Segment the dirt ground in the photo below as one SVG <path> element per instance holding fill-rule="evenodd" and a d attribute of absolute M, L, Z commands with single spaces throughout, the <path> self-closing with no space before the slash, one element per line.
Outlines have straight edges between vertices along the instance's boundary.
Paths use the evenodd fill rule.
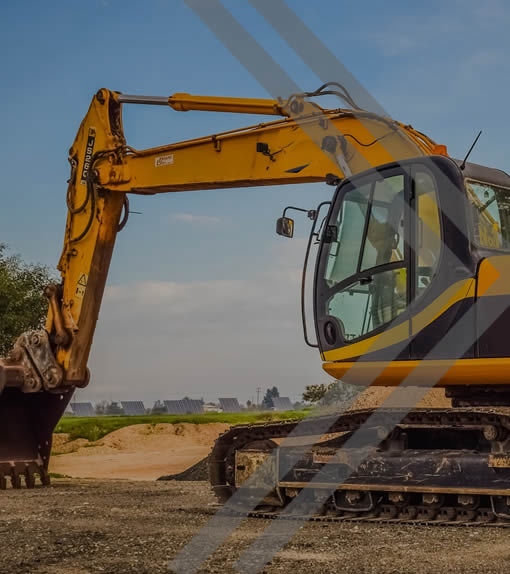
<path fill-rule="evenodd" d="M 390 395 L 395 389 L 388 387 L 369 387 L 359 395 L 355 402 L 351 405 L 351 410 L 373 408 L 380 406 Z M 425 396 L 417 403 L 416 407 L 421 408 L 451 408 L 451 399 L 446 398 L 444 389 L 440 388 L 433 388 L 425 394 Z"/>
<path fill-rule="evenodd" d="M 154 480 L 163 475 L 179 473 L 202 459 L 208 455 L 216 438 L 230 426 L 222 423 L 200 424 L 179 423 L 181 424 L 134 425 L 117 430 L 94 442 L 83 439 L 69 440 L 69 435 L 61 434 L 54 436 L 53 455 L 50 461 L 50 472 L 61 475 L 78 478 L 122 478 L 134 480 Z"/>
<path fill-rule="evenodd" d="M 78 480 L 55 480 L 52 487 L 18 491 L 8 490 L 0 493 L 0 572 L 12 574 L 85 574 L 101 572 L 111 574 L 148 574 L 168 572 L 168 563 L 190 539 L 210 519 L 216 508 L 207 483 Z M 507 573 L 510 567 L 510 530 L 478 527 L 409 527 L 386 525 L 309 523 L 302 528 L 265 569 L 265 573 L 281 573 L 310 574 L 310 570 L 320 570 L 321 574 L 342 572 L 355 574 L 491 573 Z M 237 573 L 234 565 L 242 553 L 272 522 L 258 519 L 246 519 L 201 569 L 202 573 Z"/>
<path fill-rule="evenodd" d="M 155 424 L 122 428 L 94 443 L 81 439 L 70 442 L 68 435 L 56 435 L 51 471 L 69 476 L 94 478 L 53 479 L 52 487 L 0 492 L 0 572 L 12 574 L 89 574 L 100 572 L 111 574 L 146 574 L 169 572 L 168 564 L 214 514 L 218 508 L 207 482 L 155 482 L 157 477 L 182 471 L 207 455 L 215 439 L 228 425 Z M 506 573 L 510 567 L 510 529 L 474 527 L 428 527 L 357 524 L 307 523 L 262 571 L 268 574 L 283 573 L 309 574 L 313 568 L 324 574 L 340 572 L 361 574 Z M 266 520 L 246 519 L 200 569 L 201 573 L 235 573 L 237 560 L 272 522 Z M 369 408 L 382 399 L 380 391 L 363 396 L 358 408 Z M 446 398 L 439 396 L 428 396 L 422 406 L 445 406 Z"/>

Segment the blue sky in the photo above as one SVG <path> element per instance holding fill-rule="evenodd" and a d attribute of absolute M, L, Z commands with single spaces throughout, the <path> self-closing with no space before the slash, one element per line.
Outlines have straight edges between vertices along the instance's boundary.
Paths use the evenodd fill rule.
<path fill-rule="evenodd" d="M 274 235 L 274 220 L 288 203 L 311 207 L 331 194 L 330 187 L 313 185 L 178 194 L 132 199 L 132 209 L 144 212 L 133 216 L 118 242 L 91 362 L 94 379 L 82 398 L 178 398 L 185 394 L 210 398 L 229 394 L 245 400 L 253 395 L 257 386 L 279 385 L 284 394 L 298 398 L 305 384 L 325 380 L 317 354 L 302 344 L 298 311 L 298 277 L 306 223 L 302 222 L 298 239 L 291 244 Z M 0 166 L 2 175 L 0 219 L 0 239 L 26 259 L 54 266 L 60 252 L 65 220 L 65 190 L 68 174 L 67 151 L 93 94 L 101 87 L 139 94 L 166 95 L 181 91 L 198 94 L 263 97 L 269 96 L 181 0 L 155 1 L 91 0 L 87 2 L 1 2 L 0 45 L 2 59 Z M 503 1 L 448 0 L 427 2 L 327 1 L 288 1 L 296 12 L 396 120 L 406 122 L 448 146 L 451 155 L 462 157 L 479 129 L 485 130 L 470 159 L 509 170 L 508 140 L 509 44 L 510 6 Z M 128 142 L 135 147 L 150 147 L 258 122 L 260 118 L 191 112 L 180 114 L 169 109 L 130 107 L 123 112 Z M 321 83 L 245 0 L 224 0 L 224 5 L 305 91 Z M 166 311 L 156 310 L 146 298 L 159 301 Z"/>

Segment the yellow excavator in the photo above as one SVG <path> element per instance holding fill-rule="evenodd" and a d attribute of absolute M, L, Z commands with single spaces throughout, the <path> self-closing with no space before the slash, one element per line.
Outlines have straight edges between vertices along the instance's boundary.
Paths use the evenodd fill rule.
<path fill-rule="evenodd" d="M 326 373 L 351 384 L 419 388 L 444 387 L 454 406 L 448 409 L 388 409 L 353 411 L 295 421 L 237 427 L 219 437 L 208 462 L 212 487 L 220 500 L 229 500 L 243 484 L 248 492 L 253 471 L 269 460 L 263 480 L 266 491 L 253 513 L 276 516 L 301 495 L 320 502 L 318 513 L 329 518 L 445 522 L 510 522 L 510 412 L 510 346 L 506 338 L 510 298 L 510 176 L 502 171 L 455 160 L 439 145 L 410 126 L 360 109 L 342 86 L 330 82 L 314 92 L 293 95 L 284 100 L 207 97 L 178 93 L 168 97 L 144 97 L 101 89 L 95 95 L 69 152 L 70 172 L 66 196 L 68 212 L 63 250 L 58 266 L 62 282 L 46 287 L 49 309 L 45 329 L 22 334 L 7 357 L 0 359 L 0 488 L 35 485 L 37 475 L 44 485 L 49 483 L 48 467 L 52 433 L 75 389 L 89 384 L 88 359 L 117 233 L 125 226 L 129 215 L 128 195 L 314 182 L 332 185 L 332 199 L 305 211 L 312 223 L 303 274 L 304 282 L 312 244 L 317 245 L 314 285 L 315 340 L 306 326 L 303 284 L 302 307 L 306 343 L 318 347 Z M 131 148 L 123 134 L 122 107 L 128 104 L 169 106 L 178 111 L 194 110 L 280 116 L 274 121 L 145 150 Z M 295 228 L 287 207 L 277 224 L 277 234 L 291 238 Z M 325 110 L 316 103 L 320 95 L 339 96 L 349 107 Z M 355 458 L 363 446 L 377 446 L 364 458 Z M 299 436 L 299 446 L 280 443 L 288 436 Z M 318 434 L 328 437 L 315 445 Z"/>

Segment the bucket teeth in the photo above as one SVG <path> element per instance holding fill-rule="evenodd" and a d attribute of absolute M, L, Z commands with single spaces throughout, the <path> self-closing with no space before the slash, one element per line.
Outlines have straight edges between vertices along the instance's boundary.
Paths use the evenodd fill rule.
<path fill-rule="evenodd" d="M 12 488 L 17 489 L 21 488 L 22 484 L 21 475 L 17 472 L 13 470 L 11 474 L 11 482 Z"/>
<path fill-rule="evenodd" d="M 49 486 L 51 482 L 49 474 L 45 469 L 41 467 L 38 472 L 39 472 L 40 479 L 43 486 Z"/>
<path fill-rule="evenodd" d="M 2 470 L 0 467 L 0 490 L 5 490 L 10 487 L 14 489 L 19 489 L 24 487 L 29 488 L 35 488 L 38 482 L 43 486 L 50 486 L 50 477 L 48 471 L 36 461 L 28 461 L 24 463 L 12 464 L 7 467 L 7 463 Z"/>
<path fill-rule="evenodd" d="M 27 469 L 25 473 L 25 481 L 27 488 L 34 488 L 35 486 L 35 476 L 34 472 L 30 469 Z"/>

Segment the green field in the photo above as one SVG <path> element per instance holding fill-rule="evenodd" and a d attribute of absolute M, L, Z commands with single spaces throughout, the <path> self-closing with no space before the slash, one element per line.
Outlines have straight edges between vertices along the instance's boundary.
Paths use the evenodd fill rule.
<path fill-rule="evenodd" d="M 56 433 L 69 433 L 71 440 L 83 438 L 93 441 L 98 440 L 111 432 L 130 425 L 141 424 L 148 424 L 155 425 L 161 423 L 191 423 L 195 424 L 218 423 L 238 424 L 302 418 L 307 414 L 308 410 L 273 412 L 214 413 L 198 415 L 155 415 L 133 416 L 108 416 L 86 417 L 62 417 L 55 430 Z"/>

